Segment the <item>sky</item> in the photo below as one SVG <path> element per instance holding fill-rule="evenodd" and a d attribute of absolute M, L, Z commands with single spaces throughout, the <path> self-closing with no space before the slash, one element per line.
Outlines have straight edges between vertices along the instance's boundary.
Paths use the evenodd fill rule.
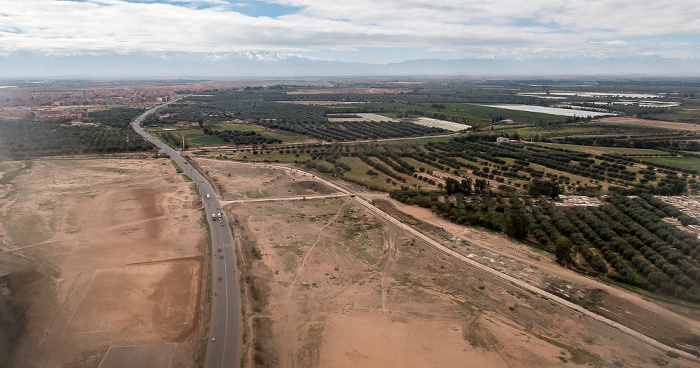
<path fill-rule="evenodd" d="M 539 57 L 619 57 L 653 55 L 675 58 L 700 58 L 700 5 L 697 0 L 676 0 L 669 2 L 652 0 L 266 0 L 0 0 L 0 55 L 20 51 L 40 51 L 50 53 L 161 51 L 208 52 L 271 51 L 348 62 L 388 63 L 427 58 L 453 59 L 474 58 L 525 59 Z"/>

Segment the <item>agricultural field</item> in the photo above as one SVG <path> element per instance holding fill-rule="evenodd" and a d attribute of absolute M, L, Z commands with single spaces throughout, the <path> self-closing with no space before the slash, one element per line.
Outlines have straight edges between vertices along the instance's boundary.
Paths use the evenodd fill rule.
<path fill-rule="evenodd" d="M 594 117 L 611 115 L 611 113 L 584 110 L 574 109 L 565 109 L 561 108 L 526 105 L 489 105 L 489 107 L 504 109 L 523 111 L 553 115 L 559 115 L 572 117 L 576 116 L 583 117 Z"/>
<path fill-rule="evenodd" d="M 237 178 L 221 177 L 216 183 L 232 189 L 231 197 L 246 198 L 249 187 L 238 188 L 237 182 L 257 181 L 257 170 L 263 170 L 270 186 L 268 202 L 235 202 L 224 207 L 233 224 L 244 282 L 246 339 L 243 364 L 251 366 L 357 367 L 362 366 L 457 367 L 468 361 L 476 366 L 495 367 L 571 364 L 597 366 L 615 366 L 620 363 L 644 366 L 657 361 L 683 366 L 687 363 L 641 345 L 615 330 L 591 321 L 541 297 L 522 290 L 489 274 L 467 267 L 371 212 L 348 197 L 299 201 L 274 201 L 273 191 L 287 197 L 296 191 L 295 181 L 287 180 L 290 170 L 274 169 L 256 163 Z M 574 286 L 568 279 L 573 273 L 551 273 L 540 270 L 551 262 L 531 250 L 521 250 L 532 257 L 510 258 L 456 237 L 411 216 L 420 212 L 402 208 L 400 213 L 389 197 L 373 201 L 381 208 L 417 226 L 462 254 L 487 263 L 492 262 L 507 265 L 502 272 L 515 275 L 522 274 L 527 281 L 554 291 L 564 289 L 591 304 L 591 308 L 635 308 L 634 303 L 606 289 L 595 290 L 594 285 Z M 667 338 L 681 340 L 693 334 L 680 324 L 688 317 L 649 312 L 644 316 L 658 319 Z M 198 164 L 218 171 L 232 164 L 226 160 L 198 160 Z M 485 242 L 507 248 L 512 245 L 502 239 L 490 238 Z M 626 348 L 627 344 L 636 345 L 635 350 Z"/>
<path fill-rule="evenodd" d="M 606 154 L 617 154 L 625 156 L 669 156 L 673 154 L 666 152 L 657 150 L 647 149 L 625 148 L 598 146 L 587 146 L 567 144 L 547 143 L 542 143 L 543 146 L 567 150 L 585 152 L 597 155 Z"/>
<path fill-rule="evenodd" d="M 139 135 L 134 132 L 130 125 L 130 121 L 145 110 L 121 107 L 94 112 L 88 117 L 77 123 L 68 121 L 62 122 L 40 122 L 27 119 L 0 121 L 0 158 L 13 159 L 20 159 L 56 155 L 64 155 L 94 153 L 107 153 L 151 150 L 153 146 Z"/>
<path fill-rule="evenodd" d="M 643 346 L 629 334 L 599 324 L 546 295 L 507 281 L 464 260 L 468 259 L 602 316 L 687 353 L 699 355 L 700 243 L 695 235 L 700 219 L 660 200 L 659 196 L 697 196 L 700 192 L 700 138 L 697 133 L 700 84 L 668 81 L 602 80 L 592 84 L 578 80 L 415 80 L 407 84 L 374 80 L 338 83 L 298 82 L 213 90 L 189 96 L 159 110 L 144 121 L 144 127 L 175 148 L 184 144 L 184 154 L 214 185 L 231 222 L 241 267 L 246 331 L 244 362 L 249 367 L 290 366 L 462 366 L 465 360 L 480 366 L 692 366 L 675 352 Z M 202 300 L 205 242 L 196 197 L 187 181 L 128 125 L 144 106 L 103 108 L 82 119 L 44 123 L 30 119 L 0 120 L 0 244 L 10 273 L 20 270 L 22 285 L 36 285 L 55 299 L 38 306 L 51 327 L 38 356 L 51 349 L 63 349 L 62 357 L 38 359 L 36 365 L 91 365 L 110 345 L 151 346 L 155 354 L 176 356 L 196 363 L 204 317 L 183 305 Z M 145 291 L 166 279 L 177 280 L 182 289 L 169 288 L 183 304 L 173 305 L 171 325 L 155 316 L 118 308 L 121 299 L 153 309 L 158 301 L 143 293 L 111 289 L 113 279 L 125 280 L 127 287 Z M 591 108 L 618 116 L 600 118 L 546 114 L 561 105 Z M 30 157 L 123 153 L 112 160 L 26 159 Z M 23 353 L 40 341 L 45 331 L 30 324 Z M 79 350 L 56 342 L 61 335 L 93 350 L 76 359 Z M 583 196 L 582 205 L 556 200 L 559 195 Z M 58 323 L 46 315 L 50 302 L 59 306 Z M 538 112 L 511 110 L 505 105 L 534 105 Z M 144 332 L 140 326 L 147 319 L 158 327 Z M 451 251 L 440 250 L 412 229 Z M 100 227 L 101 244 L 93 240 L 95 227 Z M 649 94 L 656 94 L 654 107 L 644 101 Z M 113 348 L 114 360 L 129 354 Z M 93 206 L 103 215 L 89 217 Z M 90 340 L 97 332 L 107 337 Z M 154 247 L 138 247 L 145 240 Z"/>
<path fill-rule="evenodd" d="M 459 131 L 466 130 L 471 128 L 471 126 L 465 124 L 461 124 L 435 119 L 422 117 L 415 120 L 416 124 L 425 126 L 430 127 L 436 127 L 451 131 Z"/>
<path fill-rule="evenodd" d="M 692 271 L 688 269 L 684 280 L 674 271 L 656 273 L 662 268 L 640 270 L 641 263 L 631 263 L 635 254 L 618 250 L 620 244 L 602 249 L 601 243 L 568 229 L 562 230 L 542 222 L 557 219 L 563 227 L 558 208 L 544 214 L 530 202 L 513 200 L 514 196 L 555 197 L 559 194 L 586 195 L 674 195 L 698 192 L 696 159 L 674 149 L 678 148 L 693 149 L 693 136 L 651 125 L 602 125 L 593 120 L 503 109 L 470 103 L 441 102 L 410 104 L 395 98 L 390 104 L 376 94 L 355 96 L 365 104 L 341 105 L 325 114 L 336 121 L 290 122 L 280 119 L 261 119 L 258 123 L 272 130 L 283 130 L 320 139 L 320 143 L 250 148 L 225 153 L 226 160 L 292 164 L 372 190 L 388 193 L 396 200 L 427 208 L 458 224 L 484 228 L 503 233 L 551 253 L 562 264 L 602 275 L 610 280 L 669 297 L 693 301 L 700 296 Z M 476 121 L 475 131 L 452 137 L 391 140 L 388 135 L 373 137 L 390 139 L 372 142 L 372 137 L 357 135 L 370 129 L 395 129 L 386 122 L 364 122 L 362 127 L 352 127 L 366 111 L 375 111 L 390 118 L 442 119 L 448 121 Z M 681 252 L 693 265 L 692 254 L 695 244 Z M 332 93 L 309 101 L 334 101 Z M 206 157 L 221 158 L 221 152 L 202 153 Z M 509 143 L 495 143 L 497 137 L 509 138 Z M 665 139 L 650 139 L 655 134 Z M 671 264 L 678 268 L 677 258 Z M 686 223 L 693 222 L 682 216 Z M 300 93 L 293 98 L 302 99 Z"/>
<path fill-rule="evenodd" d="M 690 157 L 648 157 L 643 159 L 644 163 L 649 163 L 653 165 L 663 165 L 669 167 L 681 169 L 686 170 L 693 170 L 697 171 L 700 167 L 700 158 Z"/>
<path fill-rule="evenodd" d="M 642 126 L 646 126 L 679 130 L 700 131 L 700 127 L 697 123 L 700 122 L 700 116 L 694 119 L 690 119 L 687 123 L 660 120 L 667 115 L 660 115 L 660 119 L 649 120 L 626 117 L 612 117 L 600 119 L 598 123 L 611 125 Z M 666 118 L 670 118 L 670 116 Z"/>

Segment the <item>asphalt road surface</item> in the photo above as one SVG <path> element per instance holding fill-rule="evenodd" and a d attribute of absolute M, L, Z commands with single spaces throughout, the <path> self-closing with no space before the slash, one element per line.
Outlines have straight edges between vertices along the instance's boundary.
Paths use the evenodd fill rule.
<path fill-rule="evenodd" d="M 171 157 L 174 162 L 191 178 L 197 187 L 202 198 L 211 230 L 212 246 L 212 282 L 212 305 L 208 344 L 204 367 L 220 368 L 238 367 L 240 363 L 242 332 L 240 292 L 236 270 L 236 264 L 231 231 L 225 214 L 222 210 L 217 195 L 209 182 L 180 155 L 178 151 L 170 147 L 142 129 L 140 125 L 144 118 L 165 105 L 161 105 L 147 111 L 136 119 L 132 124 L 134 130 Z M 211 217 L 215 213 L 215 219 Z"/>

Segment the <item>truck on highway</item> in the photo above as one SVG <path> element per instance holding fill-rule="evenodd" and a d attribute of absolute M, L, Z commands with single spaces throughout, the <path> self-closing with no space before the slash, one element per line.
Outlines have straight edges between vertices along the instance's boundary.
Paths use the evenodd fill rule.
<path fill-rule="evenodd" d="M 220 213 L 218 213 L 218 218 L 221 219 L 222 218 L 222 214 Z"/>
<path fill-rule="evenodd" d="M 212 213 L 212 220 L 215 221 L 217 220 L 217 215 L 214 213 Z M 220 214 L 219 215 L 220 217 Z"/>

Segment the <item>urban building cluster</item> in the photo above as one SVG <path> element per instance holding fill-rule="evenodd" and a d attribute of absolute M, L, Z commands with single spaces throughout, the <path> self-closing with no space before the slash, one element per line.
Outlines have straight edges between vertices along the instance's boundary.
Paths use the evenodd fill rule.
<path fill-rule="evenodd" d="M 214 90 L 231 90 L 240 88 L 239 86 L 229 85 L 208 85 L 188 86 L 179 85 L 175 86 L 166 86 L 135 88 L 104 88 L 61 90 L 52 91 L 48 90 L 33 90 L 9 88 L 0 90 L 0 119 L 32 119 L 38 121 L 57 121 L 73 119 L 79 119 L 89 116 L 89 112 L 97 106 L 135 105 L 165 103 L 177 98 L 178 94 L 193 92 L 200 92 Z"/>

